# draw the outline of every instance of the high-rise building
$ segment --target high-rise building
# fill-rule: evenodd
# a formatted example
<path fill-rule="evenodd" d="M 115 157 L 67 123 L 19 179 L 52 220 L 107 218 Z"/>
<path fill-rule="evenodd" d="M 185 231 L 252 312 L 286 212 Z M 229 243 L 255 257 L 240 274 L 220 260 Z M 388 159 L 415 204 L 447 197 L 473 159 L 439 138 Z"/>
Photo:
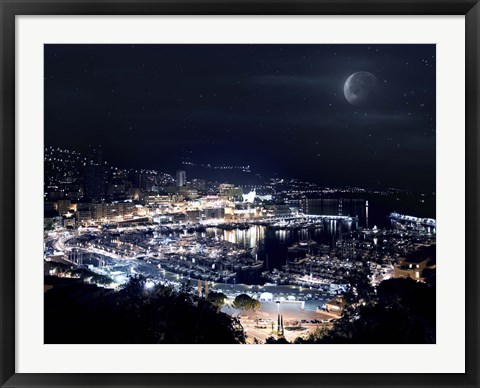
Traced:
<path fill-rule="evenodd" d="M 181 187 L 186 186 L 186 172 L 183 170 L 178 170 L 176 173 L 176 185 L 177 187 Z"/>
<path fill-rule="evenodd" d="M 84 188 L 85 196 L 88 200 L 99 201 L 103 200 L 105 198 L 107 186 L 106 170 L 105 166 L 91 164 L 85 168 L 84 183 Z"/>
<path fill-rule="evenodd" d="M 100 202 L 105 199 L 107 188 L 107 173 L 105 164 L 103 161 L 103 153 L 100 145 L 91 151 L 91 158 L 88 165 L 86 167 L 84 173 L 84 193 L 87 200 Z"/>
<path fill-rule="evenodd" d="M 55 204 L 56 209 L 60 215 L 64 215 L 69 212 L 71 204 L 71 203 L 70 199 L 60 199 L 62 200 L 58 200 Z"/>

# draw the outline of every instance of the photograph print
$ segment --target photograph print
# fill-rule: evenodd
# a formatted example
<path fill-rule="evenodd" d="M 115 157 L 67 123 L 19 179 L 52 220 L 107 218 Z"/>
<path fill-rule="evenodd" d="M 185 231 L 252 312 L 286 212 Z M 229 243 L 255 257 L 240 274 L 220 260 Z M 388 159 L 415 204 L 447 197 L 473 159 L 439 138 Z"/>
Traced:
<path fill-rule="evenodd" d="M 44 53 L 44 344 L 436 344 L 436 46 L 428 44 L 45 44 Z"/>

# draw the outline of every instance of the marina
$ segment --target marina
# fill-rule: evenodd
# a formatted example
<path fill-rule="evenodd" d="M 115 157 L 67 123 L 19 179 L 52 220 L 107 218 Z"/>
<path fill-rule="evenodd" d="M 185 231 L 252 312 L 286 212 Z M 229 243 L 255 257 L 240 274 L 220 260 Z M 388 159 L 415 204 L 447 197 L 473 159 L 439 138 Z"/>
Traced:
<path fill-rule="evenodd" d="M 260 220 L 248 223 L 221 223 L 214 225 L 142 225 L 131 227 L 116 227 L 80 228 L 72 232 L 52 233 L 46 244 L 46 256 L 64 251 L 67 262 L 80 266 L 86 266 L 100 275 L 110 276 L 116 283 L 123 284 L 132 274 L 141 274 L 154 282 L 171 285 L 178 288 L 188 286 L 194 293 L 198 281 L 208 282 L 210 289 L 226 293 L 233 298 L 242 291 L 258 298 L 262 292 L 271 292 L 278 298 L 306 301 L 308 308 L 316 309 L 328 299 L 347 292 L 350 273 L 360 270 L 367 270 L 372 281 L 391 277 L 399 257 L 414 251 L 421 246 L 435 244 L 434 229 L 408 230 L 394 223 L 391 228 L 358 228 L 352 217 L 319 216 L 276 220 Z M 278 222 L 286 223 L 279 228 Z M 305 227 L 297 227 L 302 222 Z"/>

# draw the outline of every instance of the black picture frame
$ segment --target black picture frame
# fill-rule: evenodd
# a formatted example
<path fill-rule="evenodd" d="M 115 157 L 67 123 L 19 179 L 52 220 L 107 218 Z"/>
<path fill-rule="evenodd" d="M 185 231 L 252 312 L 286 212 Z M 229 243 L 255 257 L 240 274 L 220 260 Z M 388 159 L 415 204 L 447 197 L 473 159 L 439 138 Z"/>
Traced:
<path fill-rule="evenodd" d="M 0 0 L 1 33 L 0 87 L 1 93 L 0 116 L 1 120 L 0 161 L 0 248 L 1 252 L 0 309 L 0 383 L 2 387 L 45 387 L 49 386 L 68 387 L 97 387 L 117 386 L 125 387 L 248 386 L 320 386 L 324 387 L 371 386 L 449 386 L 478 387 L 478 332 L 478 307 L 479 211 L 478 207 L 479 181 L 479 111 L 480 5 L 478 0 L 323 0 L 233 0 L 229 1 L 209 0 L 97 0 Z M 257 374 L 253 376 L 247 373 L 225 374 L 27 374 L 15 373 L 15 91 L 15 16 L 20 15 L 233 15 L 465 15 L 466 21 L 466 161 L 466 296 L 466 374 L 415 374 L 411 373 L 379 374 Z"/>

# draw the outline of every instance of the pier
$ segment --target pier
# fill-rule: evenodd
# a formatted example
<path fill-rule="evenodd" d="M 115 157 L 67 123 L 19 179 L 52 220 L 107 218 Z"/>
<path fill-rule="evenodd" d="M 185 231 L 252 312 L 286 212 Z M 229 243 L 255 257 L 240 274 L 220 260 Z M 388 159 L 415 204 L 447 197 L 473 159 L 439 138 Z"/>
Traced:
<path fill-rule="evenodd" d="M 390 219 L 402 222 L 414 224 L 419 224 L 423 226 L 426 226 L 436 228 L 436 220 L 431 218 L 422 218 L 406 215 L 405 215 L 395 212 L 391 213 L 390 213 L 389 217 Z"/>

